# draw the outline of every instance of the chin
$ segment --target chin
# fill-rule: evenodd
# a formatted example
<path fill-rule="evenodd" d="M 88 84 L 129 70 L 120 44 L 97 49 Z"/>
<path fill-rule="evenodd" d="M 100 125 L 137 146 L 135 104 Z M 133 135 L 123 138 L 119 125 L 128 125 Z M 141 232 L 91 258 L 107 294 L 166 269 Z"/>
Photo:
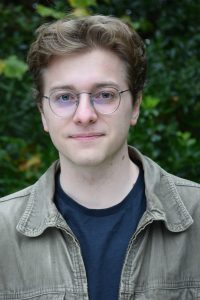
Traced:
<path fill-rule="evenodd" d="M 84 152 L 84 151 L 81 153 L 74 153 L 73 157 L 72 155 L 69 155 L 64 157 L 68 159 L 67 160 L 72 162 L 75 165 L 73 166 L 86 167 L 93 167 L 98 166 L 104 163 L 105 159 L 105 156 L 100 154 L 98 151 L 98 153 L 90 152 Z"/>
<path fill-rule="evenodd" d="M 102 164 L 104 161 L 103 159 L 95 157 L 83 158 L 84 157 L 77 159 L 76 157 L 76 160 L 73 160 L 74 165 L 76 165 L 82 167 L 96 167 Z"/>

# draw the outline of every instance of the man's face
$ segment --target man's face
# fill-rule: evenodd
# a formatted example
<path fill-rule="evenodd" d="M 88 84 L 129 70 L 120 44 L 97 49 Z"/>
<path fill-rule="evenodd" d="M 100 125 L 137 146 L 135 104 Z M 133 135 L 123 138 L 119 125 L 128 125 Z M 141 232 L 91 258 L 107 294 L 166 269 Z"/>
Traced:
<path fill-rule="evenodd" d="M 53 143 L 59 152 L 61 161 L 69 162 L 79 166 L 95 166 L 113 159 L 113 157 L 127 149 L 127 137 L 129 126 L 136 124 L 139 112 L 139 102 L 133 106 L 130 91 L 121 94 L 121 102 L 119 108 L 113 113 L 109 115 L 103 115 L 95 111 L 92 105 L 88 94 L 81 94 L 78 107 L 74 114 L 66 117 L 57 117 L 51 110 L 47 99 L 43 99 L 43 105 L 42 120 L 45 131 L 49 132 Z M 44 95 L 49 96 L 53 89 L 61 87 L 68 87 L 77 93 L 94 91 L 98 85 L 108 85 L 117 88 L 119 91 L 128 89 L 126 78 L 125 65 L 116 55 L 109 51 L 96 49 L 89 52 L 54 58 L 44 73 Z"/>

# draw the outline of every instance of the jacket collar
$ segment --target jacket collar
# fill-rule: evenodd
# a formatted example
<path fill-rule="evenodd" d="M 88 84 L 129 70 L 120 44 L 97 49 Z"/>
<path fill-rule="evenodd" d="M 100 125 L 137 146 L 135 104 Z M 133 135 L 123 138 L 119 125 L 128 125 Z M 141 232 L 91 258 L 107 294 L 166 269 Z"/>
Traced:
<path fill-rule="evenodd" d="M 164 221 L 165 224 L 168 229 L 173 232 L 180 232 L 186 230 L 193 222 L 192 218 L 184 204 L 178 192 L 173 176 L 167 172 L 163 169 L 157 164 L 149 158 L 141 154 L 139 151 L 132 147 L 129 147 L 129 152 L 130 158 L 134 161 L 139 161 L 142 165 L 144 172 L 145 187 L 145 191 L 147 202 L 147 206 L 146 215 L 148 215 L 148 219 Z"/>
<path fill-rule="evenodd" d="M 145 214 L 146 218 L 142 218 L 140 225 L 144 225 L 144 222 L 158 220 L 163 221 L 168 229 L 173 232 L 180 232 L 186 230 L 193 222 L 192 218 L 186 208 L 178 192 L 172 176 L 161 168 L 154 162 L 150 159 L 142 155 L 139 151 L 132 147 L 129 147 L 129 154 L 131 159 L 136 162 L 137 160 L 142 166 L 144 171 L 145 187 L 145 191 L 147 202 L 147 209 Z M 18 231 L 25 235 L 33 237 L 41 234 L 49 227 L 55 227 L 64 228 L 71 233 L 70 229 L 58 211 L 53 201 L 55 186 L 55 175 L 59 167 L 59 163 L 57 160 L 36 183 L 32 187 L 25 210 L 19 221 L 17 228 Z"/>
<path fill-rule="evenodd" d="M 71 231 L 64 220 L 61 215 L 58 211 L 54 203 L 55 179 L 55 175 L 59 168 L 59 161 L 55 161 L 50 167 L 39 179 L 36 183 L 32 186 L 31 191 L 28 197 L 28 201 L 24 212 L 19 221 L 17 225 L 17 230 L 23 234 L 32 237 L 38 236 L 44 232 L 48 227 L 61 227 Z"/>

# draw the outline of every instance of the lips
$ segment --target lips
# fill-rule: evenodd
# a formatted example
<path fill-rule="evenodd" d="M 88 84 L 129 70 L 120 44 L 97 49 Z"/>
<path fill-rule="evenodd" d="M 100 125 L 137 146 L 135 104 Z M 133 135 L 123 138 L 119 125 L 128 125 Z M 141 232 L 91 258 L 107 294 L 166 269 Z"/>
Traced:
<path fill-rule="evenodd" d="M 90 140 L 98 138 L 104 136 L 104 134 L 103 133 L 95 132 L 91 132 L 87 133 L 83 133 L 73 134 L 69 136 L 71 139 L 84 140 Z"/>

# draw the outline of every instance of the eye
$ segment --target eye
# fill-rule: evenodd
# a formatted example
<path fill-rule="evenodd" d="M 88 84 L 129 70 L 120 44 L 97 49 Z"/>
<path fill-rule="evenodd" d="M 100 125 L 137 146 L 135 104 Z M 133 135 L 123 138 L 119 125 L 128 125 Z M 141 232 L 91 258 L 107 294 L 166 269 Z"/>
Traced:
<path fill-rule="evenodd" d="M 56 104 L 64 104 L 68 103 L 68 104 L 73 102 L 73 103 L 77 101 L 77 97 L 76 94 L 70 91 L 60 91 L 53 93 L 50 97 L 51 101 Z"/>
<path fill-rule="evenodd" d="M 104 91 L 100 91 L 96 93 L 95 92 L 94 99 L 97 101 L 106 102 L 114 100 L 115 96 L 116 96 L 116 92 L 112 90 L 102 90 Z"/>
<path fill-rule="evenodd" d="M 113 93 L 112 92 L 105 91 L 101 92 L 100 96 L 101 94 L 101 98 L 108 99 L 114 98 L 113 97 Z"/>
<path fill-rule="evenodd" d="M 76 95 L 72 94 L 74 93 L 66 92 L 68 93 L 65 93 L 57 95 L 56 99 L 57 101 L 66 102 L 71 101 L 75 101 Z"/>

